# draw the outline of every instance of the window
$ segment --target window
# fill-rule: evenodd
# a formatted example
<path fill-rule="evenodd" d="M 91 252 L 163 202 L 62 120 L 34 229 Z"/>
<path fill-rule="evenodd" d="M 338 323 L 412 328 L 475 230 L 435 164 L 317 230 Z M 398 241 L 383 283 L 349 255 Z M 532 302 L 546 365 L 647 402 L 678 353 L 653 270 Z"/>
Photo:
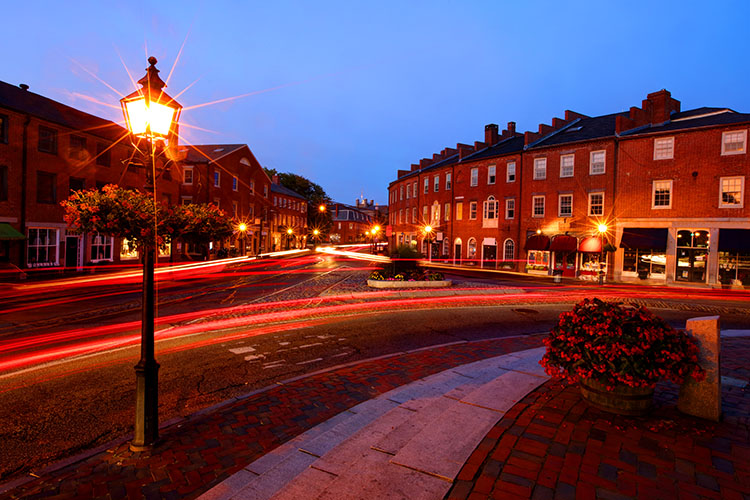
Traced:
<path fill-rule="evenodd" d="M 69 179 L 69 191 L 71 194 L 75 191 L 77 191 L 85 189 L 85 179 L 81 178 L 71 177 Z"/>
<path fill-rule="evenodd" d="M 103 143 L 97 143 L 96 152 L 96 165 L 108 167 L 112 166 L 111 165 L 111 148 Z"/>
<path fill-rule="evenodd" d="M 187 205 L 192 203 L 192 196 L 181 196 L 181 199 L 182 205 Z"/>
<path fill-rule="evenodd" d="M 456 215 L 455 217 L 457 221 L 459 221 L 463 219 L 462 215 L 463 203 L 464 202 L 456 202 Z"/>
<path fill-rule="evenodd" d="M 472 168 L 470 172 L 471 177 L 470 178 L 470 186 L 477 186 L 478 184 L 478 168 Z"/>
<path fill-rule="evenodd" d="M 746 130 L 725 132 L 722 135 L 722 155 L 726 155 L 741 154 L 745 153 L 746 148 L 745 144 L 746 140 Z"/>
<path fill-rule="evenodd" d="M 510 183 L 511 182 L 515 182 L 516 178 L 516 163 L 514 162 L 508 162 L 506 165 L 506 182 Z"/>
<path fill-rule="evenodd" d="M 232 201 L 232 205 L 233 217 L 236 218 L 237 218 L 238 210 L 238 204 L 236 201 Z"/>
<path fill-rule="evenodd" d="M 595 193 L 589 193 L 589 208 L 588 212 L 589 216 L 600 216 L 604 214 L 603 205 L 604 192 L 597 192 Z"/>
<path fill-rule="evenodd" d="M 544 217 L 545 213 L 545 196 L 541 195 L 542 196 L 532 196 L 532 217 Z"/>
<path fill-rule="evenodd" d="M 546 158 L 536 158 L 534 161 L 533 179 L 538 180 L 546 179 Z"/>
<path fill-rule="evenodd" d="M 515 246 L 513 239 L 506 239 L 504 243 L 503 254 L 503 261 L 513 261 L 515 256 L 514 254 Z"/>
<path fill-rule="evenodd" d="M 126 237 L 121 240 L 120 255 L 120 260 L 130 260 L 138 258 L 138 252 L 134 244 L 131 249 L 131 246 L 129 241 Z"/>
<path fill-rule="evenodd" d="M 446 173 L 446 177 L 445 188 L 447 191 L 451 190 L 451 180 L 452 174 L 450 173 Z"/>
<path fill-rule="evenodd" d="M 7 115 L 0 114 L 0 143 L 8 143 L 8 119 Z"/>
<path fill-rule="evenodd" d="M 50 228 L 29 228 L 27 246 L 28 250 L 27 257 L 28 267 L 39 267 L 54 266 L 58 264 L 58 230 Z"/>
<path fill-rule="evenodd" d="M 435 175 L 433 179 L 433 188 L 434 192 L 438 192 L 439 190 L 439 186 L 440 182 L 439 175 Z"/>
<path fill-rule="evenodd" d="M 238 189 L 238 180 L 237 176 L 233 176 L 232 181 L 232 189 L 233 191 L 237 191 Z"/>
<path fill-rule="evenodd" d="M 590 175 L 597 175 L 604 174 L 606 170 L 605 161 L 606 155 L 606 151 L 595 151 L 590 153 Z"/>
<path fill-rule="evenodd" d="M 412 220 L 415 224 L 418 222 L 417 217 L 417 207 L 413 207 L 412 210 Z"/>
<path fill-rule="evenodd" d="M 653 159 L 655 160 L 672 159 L 673 157 L 674 137 L 669 138 L 655 139 L 654 142 L 654 152 Z"/>
<path fill-rule="evenodd" d="M 559 206 L 558 217 L 572 217 L 573 194 L 560 194 L 559 197 Z"/>
<path fill-rule="evenodd" d="M 193 183 L 193 166 L 185 166 L 183 172 L 183 184 L 188 185 L 192 185 Z"/>
<path fill-rule="evenodd" d="M 496 166 L 491 164 L 488 168 L 488 172 L 487 183 L 488 185 L 492 185 L 495 184 L 496 180 Z"/>
<path fill-rule="evenodd" d="M 467 245 L 467 259 L 470 260 L 476 259 L 476 250 L 477 248 L 476 239 L 472 237 L 468 240 Z"/>
<path fill-rule="evenodd" d="M 213 204 L 218 208 L 220 208 L 220 198 L 214 198 L 213 200 Z"/>
<path fill-rule="evenodd" d="M 220 172 L 216 171 L 214 173 L 214 187 L 220 187 Z"/>
<path fill-rule="evenodd" d="M 451 210 L 450 203 L 445 203 L 444 206 L 444 219 L 445 221 L 449 221 L 450 219 L 450 212 Z"/>
<path fill-rule="evenodd" d="M 255 183 L 251 178 L 249 186 L 250 192 L 252 194 L 254 194 L 255 188 Z"/>
<path fill-rule="evenodd" d="M 431 214 L 430 223 L 433 225 L 438 225 L 440 220 L 440 207 L 439 203 L 436 201 L 432 204 L 431 209 Z"/>
<path fill-rule="evenodd" d="M 399 190 L 399 201 L 402 201 L 404 198 L 404 186 L 402 185 Z"/>
<path fill-rule="evenodd" d="M 410 190 L 408 185 L 406 185 L 405 198 L 408 200 L 410 197 Z M 399 187 L 403 192 L 404 187 L 403 185 Z"/>
<path fill-rule="evenodd" d="M 418 185 L 417 181 L 414 181 L 413 184 L 413 193 L 412 197 L 416 199 L 418 194 Z"/>
<path fill-rule="evenodd" d="M 672 180 L 658 180 L 652 182 L 652 208 L 656 209 L 663 208 L 671 208 L 671 200 Z"/>
<path fill-rule="evenodd" d="M 400 225 L 403 221 L 403 210 L 401 209 L 399 209 L 399 213 L 398 222 Z"/>
<path fill-rule="evenodd" d="M 505 219 L 514 219 L 515 213 L 515 199 L 506 199 L 505 202 Z"/>
<path fill-rule="evenodd" d="M 54 204 L 57 202 L 56 189 L 56 174 L 41 171 L 37 171 L 37 203 Z"/>
<path fill-rule="evenodd" d="M 423 221 L 427 221 L 428 219 L 428 207 L 429 206 L 425 205 L 423 207 L 422 219 Z"/>
<path fill-rule="evenodd" d="M 428 194 L 429 190 L 429 178 L 425 177 L 424 180 L 424 189 L 423 187 L 424 194 Z"/>
<path fill-rule="evenodd" d="M 469 211 L 470 209 L 469 218 L 471 220 L 476 220 L 477 214 L 477 202 L 473 200 L 470 204 Z"/>
<path fill-rule="evenodd" d="M 39 151 L 53 154 L 57 154 L 57 131 L 54 129 L 39 125 L 38 148 Z"/>
<path fill-rule="evenodd" d="M 265 183 L 263 187 L 264 197 L 267 198 L 268 198 L 269 194 L 268 193 L 268 185 L 266 184 Z"/>
<path fill-rule="evenodd" d="M 0 166 L 0 201 L 6 201 L 8 198 L 8 193 L 9 189 L 8 182 L 8 167 L 3 165 L 4 166 Z"/>
<path fill-rule="evenodd" d="M 82 136 L 75 135 L 71 135 L 70 139 L 69 158 L 74 159 L 81 161 L 86 160 L 86 138 Z"/>
<path fill-rule="evenodd" d="M 405 223 L 408 224 L 409 222 L 409 211 L 408 207 L 405 211 L 404 216 L 405 214 Z"/>
<path fill-rule="evenodd" d="M 573 177 L 574 173 L 574 160 L 575 156 L 572 154 L 568 154 L 560 156 L 560 178 Z"/>
<path fill-rule="evenodd" d="M 490 196 L 483 204 L 483 219 L 498 219 L 498 201 L 493 197 L 495 196 Z"/>
<path fill-rule="evenodd" d="M 112 261 L 112 256 L 113 238 L 96 233 L 91 236 L 91 262 L 108 261 Z"/>
<path fill-rule="evenodd" d="M 722 208 L 742 208 L 743 206 L 744 177 L 724 177 L 720 179 L 721 189 L 719 207 Z"/>

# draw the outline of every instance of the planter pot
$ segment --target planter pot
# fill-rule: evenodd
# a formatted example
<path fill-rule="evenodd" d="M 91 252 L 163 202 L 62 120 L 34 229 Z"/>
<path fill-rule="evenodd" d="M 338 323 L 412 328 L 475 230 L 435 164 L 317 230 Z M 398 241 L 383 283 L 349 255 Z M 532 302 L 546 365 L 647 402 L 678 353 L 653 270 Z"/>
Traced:
<path fill-rule="evenodd" d="M 591 379 L 581 379 L 579 383 L 583 398 L 590 404 L 595 407 L 608 412 L 624 415 L 635 416 L 641 416 L 647 414 L 652 408 L 654 388 L 636 388 L 623 385 L 619 385 L 615 386 L 614 390 L 607 390 L 606 385 Z"/>

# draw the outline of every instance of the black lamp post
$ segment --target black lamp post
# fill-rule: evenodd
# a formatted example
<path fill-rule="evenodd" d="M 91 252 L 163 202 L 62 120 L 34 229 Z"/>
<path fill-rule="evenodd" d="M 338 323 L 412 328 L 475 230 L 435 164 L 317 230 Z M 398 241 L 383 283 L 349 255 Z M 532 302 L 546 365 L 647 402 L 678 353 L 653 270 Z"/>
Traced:
<path fill-rule="evenodd" d="M 428 261 L 431 261 L 432 257 L 432 248 L 431 235 L 433 230 L 432 226 L 428 225 L 426 225 L 423 229 L 427 242 Z"/>
<path fill-rule="evenodd" d="M 604 237 L 604 235 L 608 229 L 607 225 L 602 223 L 598 225 L 598 229 L 600 237 L 600 260 L 599 264 L 600 268 L 599 273 L 599 285 L 603 286 L 604 281 L 605 265 Z"/>
<path fill-rule="evenodd" d="M 177 127 L 180 112 L 182 107 L 162 90 L 166 85 L 158 76 L 159 70 L 155 68 L 156 58 L 150 57 L 146 75 L 137 82 L 143 87 L 120 100 L 127 125 L 137 149 L 138 138 L 147 141 L 149 150 L 143 152 L 143 160 L 146 171 L 146 180 L 143 190 L 152 195 L 154 203 L 155 156 L 163 151 L 166 140 L 172 146 L 176 145 Z M 156 249 L 154 242 L 149 242 L 142 247 L 143 259 L 142 322 L 141 331 L 141 358 L 135 367 L 136 377 L 136 416 L 134 437 L 130 445 L 132 451 L 141 451 L 149 449 L 158 441 L 158 375 L 159 365 L 155 359 L 154 324 L 155 308 L 154 266 Z"/>
<path fill-rule="evenodd" d="M 287 235 L 287 248 L 285 249 L 289 250 L 290 249 L 290 245 L 291 239 L 293 235 L 293 230 L 292 228 L 288 228 L 286 231 Z"/>

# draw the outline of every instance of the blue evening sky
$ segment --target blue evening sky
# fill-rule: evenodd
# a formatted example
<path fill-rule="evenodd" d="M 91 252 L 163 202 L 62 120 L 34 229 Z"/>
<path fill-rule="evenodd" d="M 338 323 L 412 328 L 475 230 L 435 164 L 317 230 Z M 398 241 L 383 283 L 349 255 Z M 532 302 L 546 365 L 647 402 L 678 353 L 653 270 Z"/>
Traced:
<path fill-rule="evenodd" d="M 564 1 L 505 2 L 501 1 L 333 1 L 298 2 L 276 1 L 111 1 L 44 1 L 10 2 L 3 6 L 3 61 L 0 81 L 29 84 L 32 91 L 105 118 L 122 121 L 117 94 L 97 79 L 104 81 L 122 95 L 133 91 L 125 66 L 137 81 L 145 72 L 147 55 L 155 55 L 164 80 L 177 60 L 167 91 L 174 97 L 192 84 L 178 99 L 186 107 L 244 94 L 244 98 L 184 111 L 181 131 L 188 143 L 247 143 L 262 165 L 303 175 L 320 184 L 337 201 L 352 203 L 360 196 L 386 204 L 388 183 L 396 178 L 396 171 L 455 144 L 483 140 L 484 124 L 516 121 L 518 131 L 532 130 L 571 109 L 591 116 L 620 111 L 639 104 L 646 94 L 666 87 L 685 109 L 704 106 L 723 106 L 750 113 L 748 54 L 750 2 Z"/>

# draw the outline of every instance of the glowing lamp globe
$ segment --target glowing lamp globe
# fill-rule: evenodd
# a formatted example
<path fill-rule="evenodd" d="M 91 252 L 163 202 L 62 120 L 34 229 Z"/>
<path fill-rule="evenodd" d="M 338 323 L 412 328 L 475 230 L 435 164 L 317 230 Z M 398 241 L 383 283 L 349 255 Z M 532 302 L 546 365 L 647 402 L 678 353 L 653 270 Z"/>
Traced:
<path fill-rule="evenodd" d="M 178 121 L 182 106 L 162 90 L 166 85 L 158 76 L 159 71 L 155 66 L 157 59 L 151 56 L 148 60 L 150 65 L 145 76 L 137 82 L 143 87 L 120 100 L 128 130 L 137 137 L 152 138 L 168 138 L 176 133 Z"/>
<path fill-rule="evenodd" d="M 247 230 L 247 225 L 244 223 L 240 223 L 238 227 L 239 231 L 244 232 Z"/>
<path fill-rule="evenodd" d="M 598 226 L 598 230 L 600 233 L 604 233 L 607 232 L 608 228 L 609 227 L 605 224 L 599 224 Z"/>
<path fill-rule="evenodd" d="M 292 235 L 293 234 L 293 230 L 292 228 L 288 228 L 286 232 L 287 232 L 288 235 Z"/>

